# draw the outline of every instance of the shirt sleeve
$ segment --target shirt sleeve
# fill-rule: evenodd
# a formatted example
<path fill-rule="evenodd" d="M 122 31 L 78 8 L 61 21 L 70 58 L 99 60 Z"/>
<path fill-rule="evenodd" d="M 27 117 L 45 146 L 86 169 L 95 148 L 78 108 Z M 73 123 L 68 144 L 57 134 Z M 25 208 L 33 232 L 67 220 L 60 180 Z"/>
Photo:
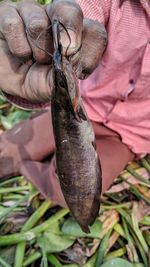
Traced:
<path fill-rule="evenodd" d="M 50 102 L 44 103 L 34 103 L 27 100 L 23 98 L 18 96 L 14 96 L 6 93 L 1 90 L 0 91 L 0 92 L 4 97 L 7 101 L 16 106 L 22 109 L 28 110 L 39 109 L 44 109 L 50 106 Z"/>
<path fill-rule="evenodd" d="M 101 23 L 102 23 L 106 26 L 107 23 L 109 18 L 110 11 L 111 5 L 111 1 L 113 0 L 77 0 L 78 3 L 82 9 L 84 16 L 90 19 L 97 20 Z"/>

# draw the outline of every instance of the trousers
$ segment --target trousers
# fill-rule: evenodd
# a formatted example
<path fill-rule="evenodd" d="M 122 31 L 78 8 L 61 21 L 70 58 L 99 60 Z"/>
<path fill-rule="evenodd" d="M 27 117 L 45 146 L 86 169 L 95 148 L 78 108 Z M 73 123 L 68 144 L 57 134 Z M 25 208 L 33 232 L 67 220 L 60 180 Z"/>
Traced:
<path fill-rule="evenodd" d="M 24 152 L 26 155 L 25 159 L 21 161 L 19 169 L 21 174 L 25 176 L 41 193 L 44 197 L 50 199 L 63 207 L 67 206 L 62 193 L 61 190 L 56 170 L 55 151 L 55 144 L 54 139 L 51 119 L 50 112 L 48 111 L 32 118 L 29 122 L 24 122 L 21 131 L 24 135 L 27 130 L 28 135 L 31 135 L 29 139 L 24 147 L 20 146 L 20 154 Z M 110 187 L 114 180 L 120 173 L 124 169 L 128 162 L 133 160 L 135 155 L 131 151 L 126 145 L 122 143 L 120 136 L 115 132 L 107 128 L 103 125 L 99 123 L 92 121 L 94 131 L 96 140 L 96 148 L 98 155 L 100 159 L 102 171 L 102 194 Z M 42 162 L 42 159 L 51 154 L 51 158 L 50 162 Z M 16 141 L 17 145 L 19 141 Z"/>

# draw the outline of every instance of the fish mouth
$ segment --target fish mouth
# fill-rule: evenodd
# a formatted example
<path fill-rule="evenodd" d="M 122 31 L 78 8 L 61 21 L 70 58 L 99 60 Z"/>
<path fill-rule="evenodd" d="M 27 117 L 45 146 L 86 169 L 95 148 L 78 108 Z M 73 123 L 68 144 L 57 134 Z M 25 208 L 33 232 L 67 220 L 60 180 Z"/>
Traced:
<path fill-rule="evenodd" d="M 60 33 L 59 24 L 60 24 L 58 20 L 53 20 L 52 24 L 53 40 L 54 47 L 53 60 L 53 66 L 56 72 L 57 70 L 62 71 L 62 45 L 60 41 Z"/>

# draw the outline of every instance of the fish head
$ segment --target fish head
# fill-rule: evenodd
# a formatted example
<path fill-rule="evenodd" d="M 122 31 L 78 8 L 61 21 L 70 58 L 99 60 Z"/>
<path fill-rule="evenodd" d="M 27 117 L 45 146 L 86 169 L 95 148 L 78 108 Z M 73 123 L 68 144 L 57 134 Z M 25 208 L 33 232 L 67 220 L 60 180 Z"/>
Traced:
<path fill-rule="evenodd" d="M 76 110 L 79 105 L 80 100 L 79 95 L 78 81 L 74 72 L 72 64 L 67 56 L 68 55 L 63 55 L 63 51 L 62 46 L 60 35 L 60 24 L 61 24 L 58 20 L 54 20 L 52 24 L 53 38 L 54 50 L 52 63 L 53 69 L 53 94 L 59 103 L 62 103 L 63 100 L 64 104 L 67 101 L 70 108 L 74 109 L 74 115 L 76 112 Z"/>

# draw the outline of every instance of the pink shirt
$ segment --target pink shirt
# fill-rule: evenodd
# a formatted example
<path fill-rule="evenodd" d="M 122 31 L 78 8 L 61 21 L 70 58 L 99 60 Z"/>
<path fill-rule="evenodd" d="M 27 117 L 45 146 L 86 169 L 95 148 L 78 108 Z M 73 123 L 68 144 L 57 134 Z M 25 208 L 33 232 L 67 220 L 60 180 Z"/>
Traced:
<path fill-rule="evenodd" d="M 86 110 L 90 119 L 94 121 L 100 122 L 120 134 L 123 143 L 127 144 L 135 154 L 141 154 L 150 153 L 150 5 L 148 0 L 130 1 L 126 0 L 121 7 L 119 6 L 120 0 L 77 0 L 84 12 L 85 16 L 104 23 L 107 29 L 109 38 L 108 45 L 100 65 L 90 77 L 84 81 L 80 81 L 81 92 Z M 9 95 L 9 99 L 16 103 L 15 97 Z M 29 107 L 26 100 L 22 106 Z"/>
<path fill-rule="evenodd" d="M 88 79 L 80 82 L 80 86 L 85 106 L 90 119 L 95 121 L 104 123 L 108 127 L 119 133 L 122 139 L 122 142 L 128 145 L 132 151 L 138 154 L 150 153 L 150 3 L 148 0 L 130 1 L 124 1 L 123 6 L 119 7 L 120 0 L 77 0 L 84 11 L 84 15 L 92 19 L 96 19 L 101 22 L 104 23 L 108 32 L 108 45 L 100 65 Z"/>

